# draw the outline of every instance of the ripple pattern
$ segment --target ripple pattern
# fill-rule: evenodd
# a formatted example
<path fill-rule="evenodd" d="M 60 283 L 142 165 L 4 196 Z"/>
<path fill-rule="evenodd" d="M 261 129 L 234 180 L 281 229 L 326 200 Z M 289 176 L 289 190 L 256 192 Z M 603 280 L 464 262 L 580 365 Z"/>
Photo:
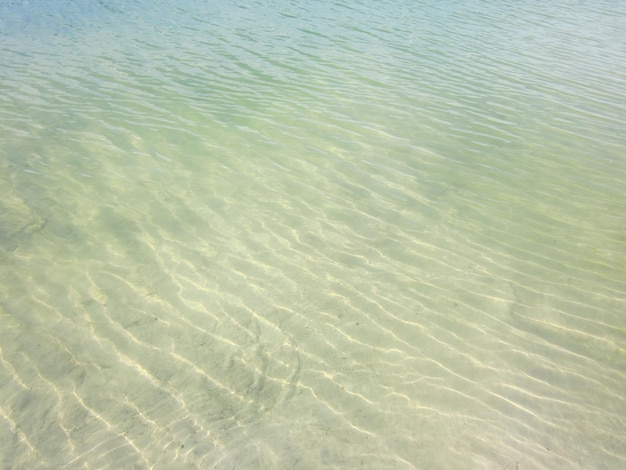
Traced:
<path fill-rule="evenodd" d="M 19 0 L 0 4 L 0 415 L 0 467 L 37 469 L 130 468 L 434 468 L 535 469 L 620 468 L 626 466 L 625 403 L 626 369 L 626 165 L 625 8 L 618 2 L 337 2 L 102 1 L 88 5 L 53 0 L 41 6 Z"/>

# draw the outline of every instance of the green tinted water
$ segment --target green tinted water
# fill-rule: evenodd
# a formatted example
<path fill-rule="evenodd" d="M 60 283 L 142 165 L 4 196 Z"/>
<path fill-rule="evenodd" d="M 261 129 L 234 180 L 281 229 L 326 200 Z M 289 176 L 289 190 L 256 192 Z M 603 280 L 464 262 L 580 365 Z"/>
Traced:
<path fill-rule="evenodd" d="M 626 12 L 620 2 L 524 2 L 319 2 L 299 3 L 102 2 L 86 5 L 5 1 L 0 7 L 0 452 L 2 468 L 411 468 L 620 468 L 626 461 L 623 390 L 626 383 L 626 233 L 625 40 Z"/>

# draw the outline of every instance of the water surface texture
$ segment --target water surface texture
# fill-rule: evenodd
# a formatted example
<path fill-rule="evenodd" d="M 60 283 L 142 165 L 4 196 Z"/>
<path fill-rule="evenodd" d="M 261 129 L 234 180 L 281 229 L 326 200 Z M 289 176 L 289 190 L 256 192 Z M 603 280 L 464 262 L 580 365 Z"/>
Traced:
<path fill-rule="evenodd" d="M 381 1 L 17 0 L 0 2 L 0 467 L 19 469 L 178 468 L 253 469 L 626 469 L 626 3 L 619 1 Z"/>

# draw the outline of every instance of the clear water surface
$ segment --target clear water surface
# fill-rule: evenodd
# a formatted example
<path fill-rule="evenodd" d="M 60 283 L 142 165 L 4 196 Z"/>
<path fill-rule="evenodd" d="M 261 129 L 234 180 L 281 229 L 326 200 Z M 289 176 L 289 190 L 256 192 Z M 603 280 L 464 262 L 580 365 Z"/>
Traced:
<path fill-rule="evenodd" d="M 349 469 L 626 469 L 626 4 L 621 1 L 281 1 L 107 0 L 97 1 L 0 1 L 0 467 L 20 469 L 174 468 Z"/>

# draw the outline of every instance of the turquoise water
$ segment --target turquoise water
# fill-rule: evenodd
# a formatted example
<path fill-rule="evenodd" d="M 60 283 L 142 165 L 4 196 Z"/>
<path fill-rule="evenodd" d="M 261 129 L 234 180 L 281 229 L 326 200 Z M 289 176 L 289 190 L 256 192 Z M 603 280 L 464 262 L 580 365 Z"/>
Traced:
<path fill-rule="evenodd" d="M 626 68 L 626 3 L 618 1 L 543 2 L 325 1 L 200 2 L 183 0 L 70 2 L 55 0 L 0 2 L 0 467 L 20 469 L 165 468 L 613 469 L 626 467 Z"/>

